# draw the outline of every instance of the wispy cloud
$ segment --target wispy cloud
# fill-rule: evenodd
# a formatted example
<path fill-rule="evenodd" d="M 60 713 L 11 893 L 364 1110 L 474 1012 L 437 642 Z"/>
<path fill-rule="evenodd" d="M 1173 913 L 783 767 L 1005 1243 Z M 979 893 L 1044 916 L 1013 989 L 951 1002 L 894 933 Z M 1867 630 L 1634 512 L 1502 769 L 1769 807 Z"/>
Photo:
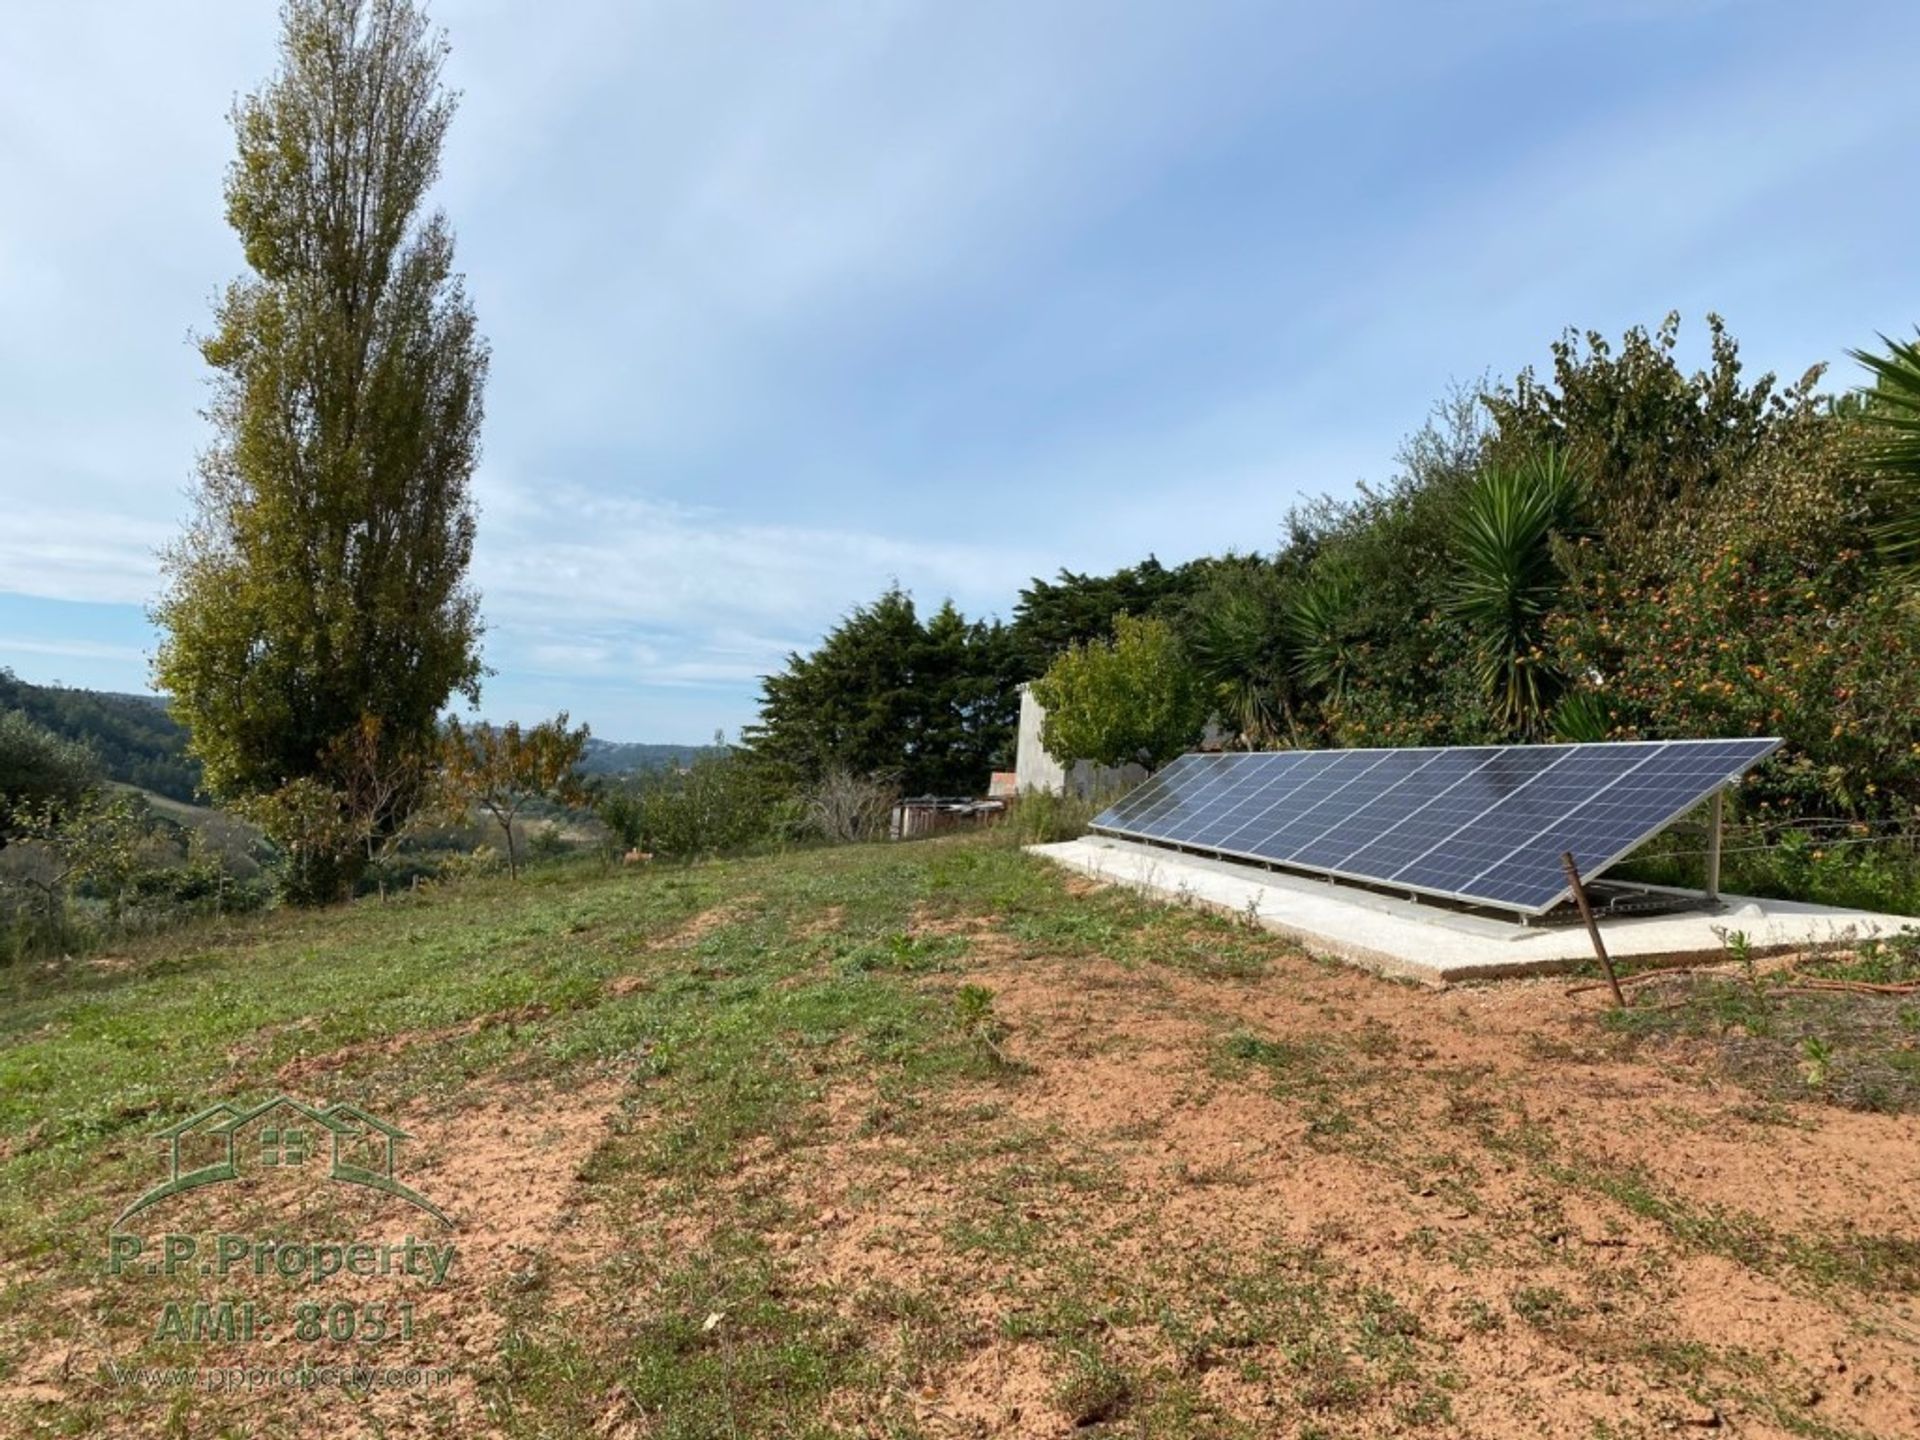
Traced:
<path fill-rule="evenodd" d="M 13 635 L 0 635 L 0 655 L 19 654 L 69 659 L 98 660 L 136 664 L 144 662 L 147 653 L 135 645 L 119 645 L 79 640 L 46 641 Z"/>
<path fill-rule="evenodd" d="M 526 713 L 571 704 L 609 735 L 697 735 L 750 714 L 754 679 L 896 578 L 923 599 L 1004 611 L 1027 575 L 1273 544 L 1291 502 L 1375 475 L 1449 380 L 1538 362 L 1562 325 L 1619 327 L 1714 306 L 1726 313 L 1754 365 L 1789 372 L 1917 320 L 1903 237 L 1920 225 L 1920 97 L 1904 69 L 1920 38 L 1920 10 L 1887 0 L 1817 25 L 1788 0 L 1315 5 L 1213 0 L 1182 6 L 826 0 L 805 6 L 584 0 L 534 13 L 514 0 L 441 0 L 463 102 L 440 190 L 494 355 L 476 571 L 490 627 L 488 709 Z M 199 426 L 200 364 L 185 339 L 241 259 L 219 216 L 227 103 L 272 65 L 273 7 L 190 0 L 157 8 L 74 0 L 12 14 L 0 62 L 0 458 L 0 592 L 135 607 L 159 588 L 153 551 L 180 522 Z M 44 648 L 97 633 L 26 630 Z"/>
<path fill-rule="evenodd" d="M 47 599 L 143 605 L 158 593 L 158 550 L 172 538 L 172 526 L 164 520 L 101 510 L 87 504 L 83 496 L 67 504 L 6 496 L 6 525 L 0 528 L 0 590 Z"/>

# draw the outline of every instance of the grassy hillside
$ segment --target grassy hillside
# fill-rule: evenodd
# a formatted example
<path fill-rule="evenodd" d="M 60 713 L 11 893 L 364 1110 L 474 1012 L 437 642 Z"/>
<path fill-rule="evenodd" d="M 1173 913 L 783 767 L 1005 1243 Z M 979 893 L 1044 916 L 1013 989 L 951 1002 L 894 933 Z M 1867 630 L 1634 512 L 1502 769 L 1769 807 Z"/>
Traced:
<path fill-rule="evenodd" d="M 1914 1415 L 1920 1249 L 1913 1241 L 1911 1118 L 1838 1109 L 1802 1082 L 1782 1096 L 1726 1080 L 1707 1026 L 1670 1050 L 1656 1032 L 1617 1033 L 1557 982 L 1429 993 L 1309 961 L 1266 933 L 1086 886 L 989 837 L 850 848 L 683 869 L 560 869 L 323 912 L 271 914 L 175 934 L 89 964 L 9 974 L 0 1032 L 0 1433 L 67 1434 L 786 1436 L 1648 1436 L 1725 1421 L 1746 1436 L 1905 1434 Z M 163 1201 L 127 1233 L 454 1244 L 447 1277 L 253 1274 L 108 1272 L 112 1217 L 167 1172 L 158 1130 L 217 1101 L 246 1104 L 284 1092 L 314 1104 L 349 1101 L 407 1131 L 396 1175 L 454 1217 L 451 1231 L 396 1199 L 283 1165 Z M 415 1366 L 294 1397 L 172 1384 L 172 1367 L 302 1365 Z M 157 1335 L 166 1302 L 254 1301 L 277 1322 L 254 1342 Z M 413 1305 L 411 1336 L 348 1340 L 298 1334 L 300 1305 L 366 1325 L 369 1306 Z M 1891 1051 L 1912 1030 L 1895 1003 L 1875 1031 Z"/>
<path fill-rule="evenodd" d="M 200 778 L 200 765 L 186 753 L 187 731 L 168 714 L 165 698 L 31 684 L 0 668 L 0 710 L 20 708 L 41 725 L 60 735 L 89 744 L 99 756 L 108 778 L 186 803 L 194 803 Z M 580 770 L 587 775 L 613 776 L 642 773 L 686 765 L 714 747 L 669 743 L 617 742 L 591 738 Z"/>
<path fill-rule="evenodd" d="M 42 726 L 62 736 L 88 744 L 98 756 L 108 778 L 183 802 L 193 802 L 200 779 L 200 765 L 186 753 L 187 732 L 168 715 L 164 701 L 157 697 L 33 685 L 18 679 L 9 671 L 0 668 L 0 710 L 20 709 Z"/>

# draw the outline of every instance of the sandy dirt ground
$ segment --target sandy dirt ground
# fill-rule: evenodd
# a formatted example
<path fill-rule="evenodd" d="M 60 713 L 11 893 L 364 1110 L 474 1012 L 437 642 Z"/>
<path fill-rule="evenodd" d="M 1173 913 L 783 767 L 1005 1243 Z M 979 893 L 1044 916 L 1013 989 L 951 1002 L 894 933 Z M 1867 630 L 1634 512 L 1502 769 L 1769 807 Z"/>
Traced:
<path fill-rule="evenodd" d="M 1911 1297 L 1827 1284 L 1769 1256 L 1729 1258 L 1685 1226 L 1713 1224 L 1777 1237 L 1920 1236 L 1920 1121 L 1811 1106 L 1763 1108 L 1678 1055 L 1623 1059 L 1592 1020 L 1601 998 L 1546 980 L 1433 993 L 1299 960 L 1256 980 L 1225 980 L 1083 962 L 1034 964 L 1004 939 L 982 935 L 968 979 L 993 988 L 1023 1078 L 978 1092 L 973 1151 L 999 1131 L 1026 1161 L 1098 1167 L 1100 1177 L 1079 1187 L 1032 1186 L 1025 1217 L 1070 1233 L 1024 1260 L 956 1253 L 953 1226 L 982 1200 L 983 1161 L 929 1176 L 911 1138 L 861 1137 L 862 1096 L 843 1095 L 823 1144 L 773 1162 L 818 1228 L 795 1238 L 800 1272 L 852 1295 L 876 1283 L 929 1285 L 976 1322 L 970 1351 L 915 1394 L 920 1420 L 931 1434 L 1044 1438 L 1076 1432 L 1043 1346 L 1005 1335 L 1010 1294 L 1029 1303 L 1062 1254 L 1121 1276 L 1168 1270 L 1168 1256 L 1220 1256 L 1227 1265 L 1308 1252 L 1353 1282 L 1385 1292 L 1406 1316 L 1423 1362 L 1447 1372 L 1453 1432 L 1480 1437 L 1689 1433 L 1920 1436 L 1920 1313 Z M 1270 1342 L 1229 1336 L 1195 1356 L 1154 1352 L 1164 1336 L 1115 1334 L 1104 1341 L 1136 1366 L 1202 1366 L 1207 1395 L 1258 1432 L 1280 1435 L 1413 1433 L 1388 1394 L 1341 1407 L 1319 1428 L 1294 1416 L 1254 1361 Z M 1216 1057 L 1235 1034 L 1295 1045 L 1329 1063 L 1338 1078 L 1290 1095 L 1261 1068 L 1221 1067 Z M 1666 1208 L 1654 1219 L 1582 1178 L 1631 1176 Z"/>
<path fill-rule="evenodd" d="M 804 1144 L 750 1146 L 720 1190 L 782 1196 L 788 1221 L 764 1237 L 795 1290 L 827 1296 L 896 1377 L 886 1398 L 932 1437 L 1041 1437 L 1150 1432 L 1121 1385 L 1075 1391 L 1062 1383 L 1063 1343 L 1097 1353 L 1123 1375 L 1177 1375 L 1246 1433 L 1304 1437 L 1410 1434 L 1597 1437 L 1712 1432 L 1752 1436 L 1920 1436 L 1920 1318 L 1911 1287 L 1823 1271 L 1852 1242 L 1920 1238 L 1920 1119 L 1759 1102 L 1683 1048 L 1626 1050 L 1594 1022 L 1602 997 L 1545 980 L 1432 992 L 1284 955 L 1260 976 L 1207 975 L 1093 959 L 1034 960 L 989 917 L 945 925 L 969 940 L 962 968 L 914 983 L 991 990 L 1004 1074 L 962 1079 L 930 1096 L 911 1123 L 892 1123 L 882 1085 L 856 1068 L 830 1069 Z M 599 1257 L 630 1241 L 582 1174 L 624 1116 L 645 1117 L 628 1080 L 610 1075 L 522 1089 L 495 1080 L 451 1109 L 400 1117 L 424 1138 L 412 1181 L 460 1218 L 458 1270 L 420 1306 L 436 1320 L 409 1363 L 450 1366 L 455 1380 L 428 1396 L 395 1391 L 314 1434 L 491 1434 L 486 1398 L 477 1387 L 522 1293 L 535 1293 L 548 1322 L 593 1334 L 619 1299 L 597 1278 Z M 100 1368 L 85 1342 L 40 1354 L 5 1381 L 8 1397 L 53 1401 Z M 68 1297 L 109 1345 L 132 1313 L 104 1291 Z M 692 1251 L 705 1239 L 701 1214 L 683 1209 L 651 1223 L 650 1238 Z M 655 1428 L 612 1397 L 599 1433 L 639 1440 Z M 847 1432 L 878 1434 L 872 1396 L 847 1396 Z M 930 1320 L 915 1327 L 875 1296 L 908 1296 Z M 725 917 L 709 914 L 660 943 L 685 946 Z M 207 1208 L 193 1223 L 214 1230 L 244 1218 Z M 256 1193 L 206 1203 L 259 1208 L 273 1199 Z M 323 1076 L 344 1056 L 305 1062 Z"/>

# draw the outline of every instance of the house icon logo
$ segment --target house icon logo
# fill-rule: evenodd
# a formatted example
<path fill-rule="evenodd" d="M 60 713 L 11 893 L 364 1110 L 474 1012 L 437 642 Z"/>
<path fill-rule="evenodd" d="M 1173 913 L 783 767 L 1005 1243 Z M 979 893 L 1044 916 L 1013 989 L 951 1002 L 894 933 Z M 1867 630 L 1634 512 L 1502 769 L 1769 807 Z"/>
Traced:
<path fill-rule="evenodd" d="M 167 1142 L 169 1177 L 139 1197 L 114 1220 L 116 1228 L 157 1202 L 201 1187 L 239 1179 L 243 1167 L 273 1170 L 304 1166 L 324 1149 L 328 1157 L 327 1180 L 366 1187 L 396 1197 L 453 1228 L 454 1221 L 437 1206 L 394 1176 L 397 1144 L 413 1137 L 349 1102 L 317 1109 L 282 1094 L 246 1110 L 221 1102 L 158 1132 L 154 1138 Z"/>

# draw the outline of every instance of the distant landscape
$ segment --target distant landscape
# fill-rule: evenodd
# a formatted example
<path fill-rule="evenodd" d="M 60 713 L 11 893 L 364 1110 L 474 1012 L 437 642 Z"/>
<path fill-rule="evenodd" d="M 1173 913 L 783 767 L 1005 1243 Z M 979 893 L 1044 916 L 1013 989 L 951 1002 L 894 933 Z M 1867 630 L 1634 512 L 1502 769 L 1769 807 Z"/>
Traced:
<path fill-rule="evenodd" d="M 188 751 L 188 731 L 171 717 L 165 697 L 32 684 L 0 666 L 0 711 L 19 710 L 52 734 L 86 745 L 99 759 L 105 778 L 188 804 L 200 801 L 200 764 Z M 584 775 L 614 777 L 642 774 L 686 765 L 715 747 L 684 744 L 609 741 L 590 737 L 578 768 Z"/>

